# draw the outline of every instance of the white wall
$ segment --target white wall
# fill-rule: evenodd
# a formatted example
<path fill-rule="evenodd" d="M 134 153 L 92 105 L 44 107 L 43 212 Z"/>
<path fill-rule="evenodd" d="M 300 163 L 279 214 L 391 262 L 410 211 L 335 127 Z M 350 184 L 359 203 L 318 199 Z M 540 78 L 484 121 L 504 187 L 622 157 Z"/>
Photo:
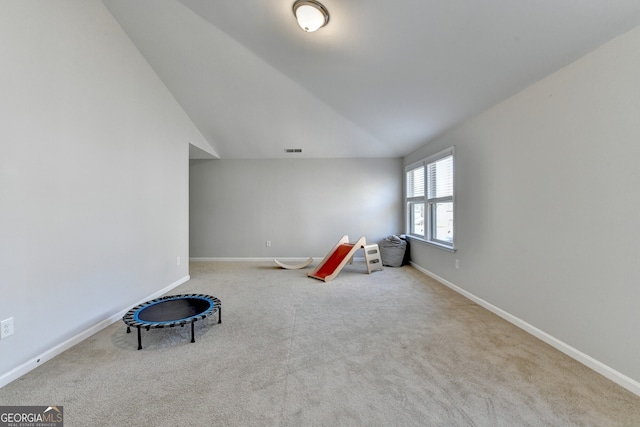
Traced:
<path fill-rule="evenodd" d="M 640 381 L 640 271 L 638 264 L 640 249 L 640 168 L 640 27 L 609 43 L 406 157 L 405 165 L 452 145 L 456 146 L 456 182 L 457 198 L 456 231 L 457 253 L 451 253 L 417 243 L 412 244 L 412 258 L 420 266 L 556 338 L 635 381 Z M 460 271 L 454 268 L 454 259 L 460 259 Z"/>
<path fill-rule="evenodd" d="M 402 230 L 402 159 L 274 159 L 270 160 L 192 160 L 190 170 L 190 256 L 196 258 L 323 257 L 345 233 L 354 241 L 364 235 L 371 243 Z M 266 240 L 271 240 L 272 247 L 265 247 Z"/>
<path fill-rule="evenodd" d="M 103 5 L 99 1 L 71 0 L 62 2 L 8 1 L 0 3 L 0 201 L 0 319 L 14 317 L 16 334 L 0 341 L 0 386 L 3 377 L 56 346 L 160 290 L 188 277 L 188 142 L 206 147 L 205 141 Z"/>

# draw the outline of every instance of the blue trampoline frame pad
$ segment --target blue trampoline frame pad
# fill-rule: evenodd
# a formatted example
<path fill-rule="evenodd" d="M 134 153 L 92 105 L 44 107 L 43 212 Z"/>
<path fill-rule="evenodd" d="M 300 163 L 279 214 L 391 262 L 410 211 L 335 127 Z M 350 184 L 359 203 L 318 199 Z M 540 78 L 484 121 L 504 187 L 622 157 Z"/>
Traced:
<path fill-rule="evenodd" d="M 181 295 L 165 296 L 148 301 L 134 307 L 123 316 L 123 321 L 127 326 L 127 333 L 131 332 L 131 327 L 136 327 L 138 331 L 138 350 L 142 349 L 141 338 L 141 328 L 145 328 L 148 332 L 151 328 L 172 328 L 178 326 L 182 327 L 191 323 L 191 343 L 195 342 L 194 323 L 218 312 L 218 323 L 221 323 L 221 301 L 215 297 L 203 294 L 183 294 Z"/>

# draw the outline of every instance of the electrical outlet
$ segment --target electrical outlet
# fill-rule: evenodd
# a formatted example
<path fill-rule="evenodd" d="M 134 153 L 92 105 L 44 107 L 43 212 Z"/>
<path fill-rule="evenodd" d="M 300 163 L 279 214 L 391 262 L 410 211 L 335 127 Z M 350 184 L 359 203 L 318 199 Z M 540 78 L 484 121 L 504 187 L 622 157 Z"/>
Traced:
<path fill-rule="evenodd" d="M 271 242 L 272 241 L 268 240 L 266 242 L 266 247 L 271 247 Z"/>
<path fill-rule="evenodd" d="M 14 329 L 13 318 L 11 317 L 0 322 L 0 339 L 5 338 L 11 335 L 13 335 L 14 331 Z"/>
<path fill-rule="evenodd" d="M 181 262 L 181 261 L 180 257 L 177 257 L 177 266 L 179 266 Z"/>
<path fill-rule="evenodd" d="M 459 269 L 460 268 L 459 264 L 459 260 L 457 259 L 455 259 L 455 269 Z"/>

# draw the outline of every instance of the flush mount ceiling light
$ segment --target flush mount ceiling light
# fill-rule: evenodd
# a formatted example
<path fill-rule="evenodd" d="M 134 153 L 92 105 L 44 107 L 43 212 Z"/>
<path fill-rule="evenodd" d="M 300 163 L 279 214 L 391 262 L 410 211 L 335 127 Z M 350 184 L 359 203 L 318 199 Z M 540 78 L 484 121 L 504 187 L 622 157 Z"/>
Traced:
<path fill-rule="evenodd" d="M 300 27 L 307 32 L 313 32 L 326 25 L 329 21 L 329 14 L 327 9 L 319 2 L 314 0 L 296 0 L 293 5 L 292 9 Z"/>

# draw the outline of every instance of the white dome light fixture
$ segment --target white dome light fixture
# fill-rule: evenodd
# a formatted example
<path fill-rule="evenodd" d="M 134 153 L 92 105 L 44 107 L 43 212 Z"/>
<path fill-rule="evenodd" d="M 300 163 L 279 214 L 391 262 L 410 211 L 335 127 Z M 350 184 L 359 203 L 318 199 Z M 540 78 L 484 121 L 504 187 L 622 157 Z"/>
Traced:
<path fill-rule="evenodd" d="M 327 9 L 319 2 L 314 0 L 296 0 L 293 4 L 293 12 L 297 20 L 300 27 L 307 32 L 313 32 L 326 25 L 329 21 L 329 14 Z"/>

